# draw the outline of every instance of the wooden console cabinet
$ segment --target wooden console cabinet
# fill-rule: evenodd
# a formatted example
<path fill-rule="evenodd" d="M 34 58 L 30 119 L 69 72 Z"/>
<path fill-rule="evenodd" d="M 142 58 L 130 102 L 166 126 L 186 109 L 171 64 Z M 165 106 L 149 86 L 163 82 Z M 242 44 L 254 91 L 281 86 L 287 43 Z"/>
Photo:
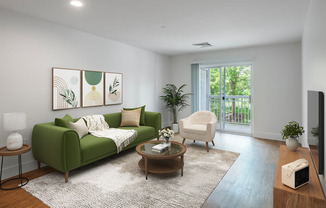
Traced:
<path fill-rule="evenodd" d="M 283 143 L 280 147 L 279 157 L 277 167 L 274 186 L 273 191 L 273 207 L 276 208 L 326 208 L 326 203 L 325 198 L 323 194 L 321 186 L 317 177 L 318 177 L 313 164 L 309 151 L 309 149 L 300 147 L 294 152 L 289 151 Z M 305 158 L 309 163 L 309 183 L 295 190 L 282 184 L 281 167 L 286 164 L 294 161 L 301 158 Z"/>

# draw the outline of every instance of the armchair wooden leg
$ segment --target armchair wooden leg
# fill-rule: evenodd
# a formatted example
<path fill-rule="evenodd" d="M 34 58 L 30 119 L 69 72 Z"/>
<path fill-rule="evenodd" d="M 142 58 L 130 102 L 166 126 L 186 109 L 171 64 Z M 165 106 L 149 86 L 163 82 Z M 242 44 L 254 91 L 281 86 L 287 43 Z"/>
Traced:
<path fill-rule="evenodd" d="M 206 143 L 206 148 L 207 152 L 209 152 L 208 143 L 207 141 Z"/>
<path fill-rule="evenodd" d="M 38 169 L 42 168 L 41 167 L 41 162 L 39 161 L 37 161 Z"/>
<path fill-rule="evenodd" d="M 184 144 L 186 139 L 184 137 L 182 143 L 183 144 Z"/>
<path fill-rule="evenodd" d="M 193 143 L 195 143 L 195 140 L 193 140 Z"/>
<path fill-rule="evenodd" d="M 214 141 L 212 141 L 213 146 L 215 146 Z"/>
<path fill-rule="evenodd" d="M 65 183 L 69 182 L 68 181 L 69 175 L 69 171 L 67 172 L 65 172 Z"/>

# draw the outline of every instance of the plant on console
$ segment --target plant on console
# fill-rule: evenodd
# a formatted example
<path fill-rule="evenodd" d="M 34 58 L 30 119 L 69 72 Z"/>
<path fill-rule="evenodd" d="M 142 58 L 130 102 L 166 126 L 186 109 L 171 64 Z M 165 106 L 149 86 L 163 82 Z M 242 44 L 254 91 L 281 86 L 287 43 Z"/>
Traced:
<path fill-rule="evenodd" d="M 286 144 L 289 150 L 294 151 L 297 149 L 299 143 L 297 139 L 305 132 L 303 127 L 299 125 L 296 121 L 291 121 L 287 126 L 286 124 L 284 128 L 281 132 L 282 136 L 282 139 L 286 140 Z"/>

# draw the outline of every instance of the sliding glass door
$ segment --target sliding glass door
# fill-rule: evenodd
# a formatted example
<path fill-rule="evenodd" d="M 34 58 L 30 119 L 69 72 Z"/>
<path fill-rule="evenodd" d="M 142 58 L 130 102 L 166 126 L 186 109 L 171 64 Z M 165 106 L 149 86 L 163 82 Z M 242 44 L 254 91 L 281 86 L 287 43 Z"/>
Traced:
<path fill-rule="evenodd" d="M 251 121 L 252 119 L 251 114 L 252 110 L 251 97 L 251 65 L 236 65 L 232 66 L 221 66 L 205 68 L 209 77 L 209 84 L 208 105 L 208 109 L 216 114 L 218 121 L 217 130 L 226 131 L 242 133 L 251 134 Z"/>

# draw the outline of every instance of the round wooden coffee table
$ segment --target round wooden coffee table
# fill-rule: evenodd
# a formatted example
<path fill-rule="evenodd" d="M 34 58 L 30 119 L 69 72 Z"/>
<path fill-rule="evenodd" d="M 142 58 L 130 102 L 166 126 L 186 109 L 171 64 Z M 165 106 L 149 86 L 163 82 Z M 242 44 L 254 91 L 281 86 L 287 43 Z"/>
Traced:
<path fill-rule="evenodd" d="M 163 143 L 163 141 L 150 141 L 138 145 L 136 148 L 137 153 L 143 157 L 138 164 L 141 169 L 145 171 L 146 175 L 146 181 L 149 172 L 154 173 L 171 173 L 181 169 L 181 176 L 183 176 L 184 158 L 184 154 L 188 148 L 182 144 L 177 142 L 171 141 L 171 145 L 168 150 L 161 153 L 155 152 L 152 151 L 152 147 L 158 144 Z"/>

